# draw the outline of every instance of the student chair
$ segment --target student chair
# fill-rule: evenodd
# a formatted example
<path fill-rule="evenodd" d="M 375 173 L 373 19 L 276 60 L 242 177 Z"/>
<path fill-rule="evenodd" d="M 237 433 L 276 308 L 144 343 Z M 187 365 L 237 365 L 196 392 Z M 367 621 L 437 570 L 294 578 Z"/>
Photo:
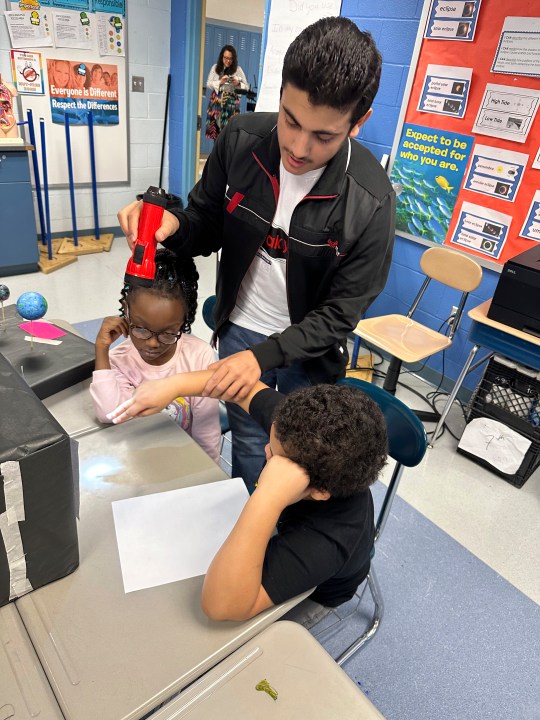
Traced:
<path fill-rule="evenodd" d="M 219 405 L 219 414 L 222 440 L 221 438 L 220 455 L 222 460 L 227 466 L 231 467 L 230 463 L 222 456 L 223 447 L 227 434 L 230 430 L 226 406 L 224 402 L 220 400 Z M 216 299 L 215 295 L 207 298 L 203 304 L 202 313 L 203 319 L 208 327 L 213 331 L 215 330 L 215 320 L 213 314 Z"/>
<path fill-rule="evenodd" d="M 459 326 L 468 294 L 479 286 L 482 278 L 482 268 L 473 258 L 444 247 L 432 247 L 424 252 L 420 261 L 420 266 L 426 276 L 419 291 L 406 315 L 394 314 L 375 317 L 361 320 L 354 331 L 356 335 L 387 353 L 391 356 L 383 387 L 394 396 L 403 361 L 411 363 L 420 361 L 450 347 L 454 336 Z M 436 331 L 412 318 L 432 279 L 462 293 L 450 323 L 450 333 L 446 335 Z M 417 416 L 423 421 L 439 421 L 439 413 L 423 411 L 415 411 Z M 357 362 L 359 340 L 355 340 L 351 366 Z"/>
<path fill-rule="evenodd" d="M 347 384 L 367 394 L 380 408 L 386 421 L 388 440 L 388 454 L 396 463 L 381 506 L 376 524 L 374 543 L 371 553 L 372 564 L 367 579 L 366 587 L 370 590 L 374 605 L 373 617 L 368 627 L 335 661 L 341 666 L 348 660 L 376 634 L 383 618 L 384 606 L 382 595 L 376 576 L 373 561 L 375 554 L 375 546 L 384 529 L 405 467 L 414 467 L 420 463 L 426 451 L 427 445 L 427 438 L 424 426 L 413 412 L 401 401 L 382 388 L 359 379 L 346 377 L 338 384 Z M 334 613 L 339 621 L 345 620 L 351 613 L 343 618 L 339 616 L 337 607 Z M 360 603 L 360 596 L 358 598 L 357 608 Z M 335 624 L 325 629 L 332 629 Z"/>

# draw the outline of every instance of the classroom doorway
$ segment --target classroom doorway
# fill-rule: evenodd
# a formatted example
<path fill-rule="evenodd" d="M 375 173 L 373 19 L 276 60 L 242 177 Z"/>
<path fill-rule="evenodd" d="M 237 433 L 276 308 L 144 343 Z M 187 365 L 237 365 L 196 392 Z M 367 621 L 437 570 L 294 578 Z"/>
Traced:
<path fill-rule="evenodd" d="M 233 45 L 237 52 L 239 65 L 243 70 L 252 89 L 257 93 L 262 44 L 262 30 L 264 23 L 265 0 L 242 0 L 225 6 L 219 0 L 207 0 L 204 22 L 204 44 L 201 58 L 202 96 L 200 122 L 200 135 L 198 165 L 200 172 L 213 146 L 213 141 L 205 137 L 205 130 L 208 102 L 211 92 L 205 84 L 210 70 L 217 60 L 221 49 L 226 44 Z M 241 95 L 240 102 L 241 113 L 249 110 L 247 95 Z"/>

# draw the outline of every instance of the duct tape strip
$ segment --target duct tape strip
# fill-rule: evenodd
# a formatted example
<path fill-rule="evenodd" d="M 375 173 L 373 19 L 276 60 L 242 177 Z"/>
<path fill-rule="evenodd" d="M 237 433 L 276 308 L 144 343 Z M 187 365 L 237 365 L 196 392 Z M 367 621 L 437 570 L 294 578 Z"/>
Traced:
<path fill-rule="evenodd" d="M 13 600 L 33 590 L 32 586 L 27 577 L 26 560 L 18 523 L 10 523 L 8 517 L 8 512 L 0 514 L 0 531 L 6 551 L 7 559 L 10 575 L 10 588 L 9 601 Z"/>
<path fill-rule="evenodd" d="M 24 500 L 22 479 L 19 462 L 13 461 L 8 461 L 1 464 L 1 471 L 3 479 L 6 512 L 9 526 L 25 520 Z"/>

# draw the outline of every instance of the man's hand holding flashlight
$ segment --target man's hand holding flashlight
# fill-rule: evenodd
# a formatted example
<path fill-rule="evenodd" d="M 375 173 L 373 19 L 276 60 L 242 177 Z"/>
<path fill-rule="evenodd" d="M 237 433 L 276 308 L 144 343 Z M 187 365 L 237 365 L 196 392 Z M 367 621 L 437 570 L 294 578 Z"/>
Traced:
<path fill-rule="evenodd" d="M 142 206 L 142 201 L 135 201 L 120 210 L 117 217 L 121 228 L 127 239 L 130 250 L 132 250 L 138 235 L 138 229 Z M 179 220 L 169 211 L 165 210 L 163 214 L 162 222 L 155 234 L 156 242 L 162 242 L 178 231 L 180 224 Z"/>

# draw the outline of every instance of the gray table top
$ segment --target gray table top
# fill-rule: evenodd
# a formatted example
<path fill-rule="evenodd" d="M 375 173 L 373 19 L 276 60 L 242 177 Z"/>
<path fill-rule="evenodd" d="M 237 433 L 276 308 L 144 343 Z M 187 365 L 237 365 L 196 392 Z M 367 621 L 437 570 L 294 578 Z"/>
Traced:
<path fill-rule="evenodd" d="M 15 720 L 31 720 L 37 717 L 49 720 L 64 720 L 60 710 L 22 622 L 14 604 L 10 604 L 0 608 L 0 719 L 11 718 Z"/>
<path fill-rule="evenodd" d="M 71 575 L 20 598 L 16 604 L 65 716 L 70 720 L 130 720 L 140 718 L 200 676 L 287 611 L 296 601 L 271 609 L 247 622 L 214 622 L 207 619 L 200 607 L 202 576 L 128 594 L 124 594 L 111 505 L 114 500 L 222 480 L 226 475 L 190 438 L 163 414 L 116 426 L 107 426 L 79 437 L 81 512 L 79 528 L 81 566 Z M 68 432 L 77 432 L 94 423 L 84 387 L 67 390 L 46 403 Z"/>
<path fill-rule="evenodd" d="M 179 720 L 187 716 L 192 720 L 206 720 L 210 718 L 256 718 L 260 720 L 297 720 L 302 717 L 311 720 L 383 720 L 382 716 L 357 686 L 335 662 L 305 628 L 295 623 L 285 621 L 275 623 L 240 648 L 155 714 L 151 720 Z M 277 694 L 277 698 L 255 687 L 264 679 Z"/>

